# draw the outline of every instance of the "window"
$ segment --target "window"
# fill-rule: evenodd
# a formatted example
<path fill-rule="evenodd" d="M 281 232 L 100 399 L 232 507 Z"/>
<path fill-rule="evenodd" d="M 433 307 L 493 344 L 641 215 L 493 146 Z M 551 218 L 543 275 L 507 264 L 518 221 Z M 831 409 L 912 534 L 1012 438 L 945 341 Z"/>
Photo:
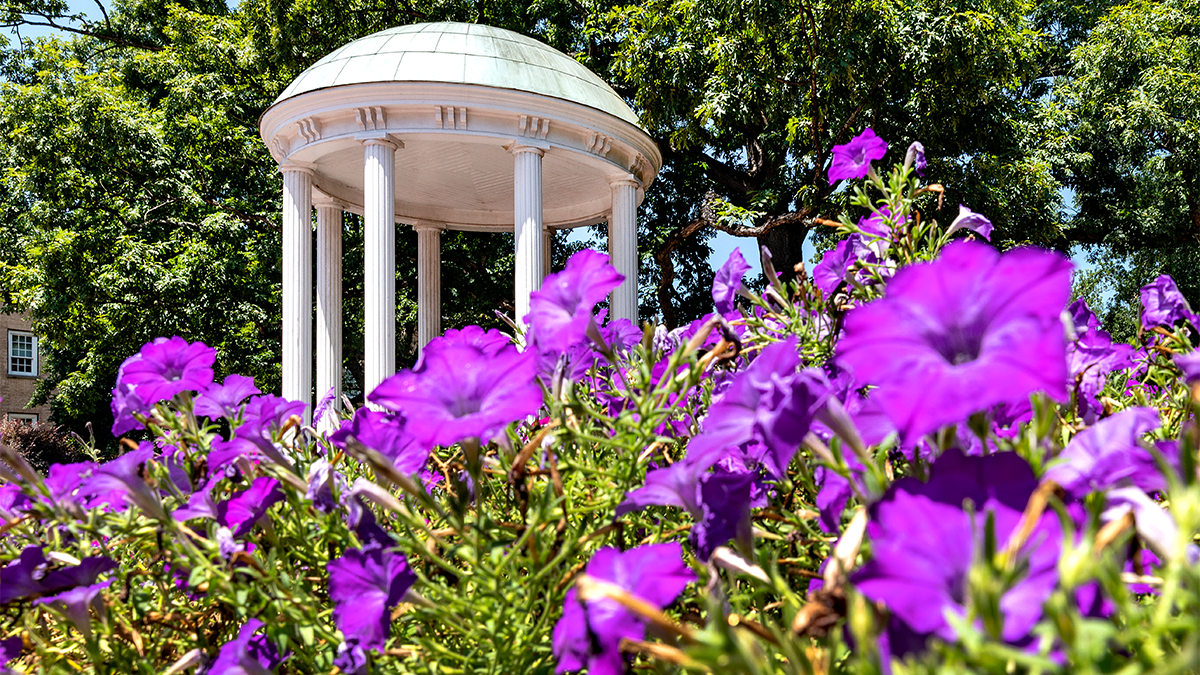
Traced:
<path fill-rule="evenodd" d="M 7 413 L 7 417 L 12 420 L 37 426 L 38 420 L 38 414 L 17 413 Z"/>
<path fill-rule="evenodd" d="M 10 331 L 8 349 L 9 356 L 8 363 L 8 375 L 34 377 L 38 375 L 37 351 L 37 340 L 33 333 Z"/>

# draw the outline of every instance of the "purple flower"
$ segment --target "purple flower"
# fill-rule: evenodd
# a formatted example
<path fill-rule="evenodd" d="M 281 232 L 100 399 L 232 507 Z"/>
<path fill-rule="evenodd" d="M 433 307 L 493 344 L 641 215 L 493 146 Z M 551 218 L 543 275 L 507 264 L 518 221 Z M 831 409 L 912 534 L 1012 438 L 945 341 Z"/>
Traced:
<path fill-rule="evenodd" d="M 564 351 L 574 344 L 587 339 L 588 326 L 592 323 L 592 312 L 596 304 L 601 301 L 625 279 L 610 265 L 608 256 L 589 249 L 585 249 L 573 254 L 562 271 L 546 276 L 539 291 L 534 291 L 530 297 L 530 313 L 524 318 L 540 348 L 559 352 Z"/>
<path fill-rule="evenodd" d="M 895 228 L 903 228 L 908 220 L 907 216 L 894 217 L 887 206 L 882 206 L 878 213 L 873 213 L 869 216 L 860 219 L 856 226 L 865 234 L 888 241 L 892 240 L 895 233 Z M 874 252 L 881 258 L 886 248 Z"/>
<path fill-rule="evenodd" d="M 1175 355 L 1173 359 L 1176 366 L 1180 369 L 1183 374 L 1184 383 L 1191 385 L 1200 380 L 1200 350 L 1188 353 Z"/>
<path fill-rule="evenodd" d="M 795 336 L 791 336 L 784 341 L 767 346 L 745 370 L 735 376 L 726 390 L 710 409 L 701 434 L 692 440 L 688 449 L 688 461 L 702 468 L 710 466 L 728 454 L 731 449 L 753 440 L 763 443 L 769 449 L 762 461 L 770 473 L 777 478 L 785 477 L 788 465 L 828 394 L 829 384 L 823 373 L 815 369 L 797 370 L 800 364 Z"/>
<path fill-rule="evenodd" d="M 288 466 L 289 463 L 275 443 L 275 437 L 290 417 L 303 415 L 306 406 L 303 402 L 290 400 L 270 394 L 252 397 L 243 412 L 243 422 L 234 433 L 234 437 L 227 446 L 221 448 L 222 452 L 219 455 L 214 442 L 214 450 L 209 456 L 209 468 L 211 473 L 240 456 L 258 454 L 282 466 Z"/>
<path fill-rule="evenodd" d="M 23 639 L 18 635 L 0 640 L 0 673 L 6 672 L 4 666 L 11 661 L 19 657 L 23 649 Z"/>
<path fill-rule="evenodd" d="M 147 405 L 135 391 L 135 387 L 130 384 L 118 382 L 113 391 L 113 397 L 110 407 L 114 420 L 111 431 L 114 436 L 118 436 L 132 430 L 144 428 L 141 422 L 134 417 L 134 413 L 146 414 L 151 406 Z"/>
<path fill-rule="evenodd" d="M 189 343 L 176 335 L 170 339 L 162 337 L 144 345 L 138 353 L 125 360 L 119 369 L 114 394 L 121 392 L 127 396 L 129 392 L 122 387 L 127 384 L 145 405 L 151 406 L 159 401 L 171 398 L 181 392 L 202 390 L 213 382 L 213 365 L 216 355 L 216 351 L 200 342 Z M 116 403 L 114 399 L 114 412 L 116 412 Z"/>
<path fill-rule="evenodd" d="M 1112 489 L 1107 496 L 1106 510 L 1101 514 L 1101 521 L 1108 522 L 1131 512 L 1134 518 L 1137 533 L 1152 551 L 1163 560 L 1173 560 L 1180 557 L 1188 565 L 1195 565 L 1200 562 L 1200 550 L 1188 535 L 1181 541 L 1179 528 L 1171 514 L 1139 488 L 1134 486 Z"/>
<path fill-rule="evenodd" d="M 644 635 L 644 626 L 641 619 L 613 600 L 607 598 L 582 602 L 578 598 L 576 589 L 572 588 L 566 595 L 563 615 L 553 630 L 553 652 L 557 660 L 556 672 L 561 673 L 587 668 L 592 675 L 620 675 L 626 672 L 626 661 L 618 649 L 622 638 L 641 639 Z M 592 578 L 613 583 L 633 595 L 660 609 L 671 603 L 695 577 L 689 567 L 683 562 L 679 543 L 665 543 L 641 546 L 622 553 L 611 546 L 597 550 L 584 571 Z"/>
<path fill-rule="evenodd" d="M 154 458 L 155 448 L 151 443 L 143 442 L 137 449 L 96 467 L 91 476 L 83 481 L 78 492 L 78 498 L 94 497 L 86 506 L 90 508 L 96 505 L 106 503 L 116 510 L 122 510 L 127 502 L 132 502 L 148 515 L 160 519 L 165 519 L 166 515 L 156 491 L 148 486 L 142 475 L 145 464 Z"/>
<path fill-rule="evenodd" d="M 508 424 L 534 413 L 542 406 L 542 392 L 535 380 L 537 361 L 533 351 L 520 352 L 512 344 L 482 346 L 475 341 L 464 339 L 460 335 L 439 337 L 429 343 L 418 370 L 403 371 L 385 380 L 368 396 L 368 400 L 403 415 L 406 420 L 405 429 L 427 448 L 437 445 L 449 445 L 467 438 L 488 439 Z"/>
<path fill-rule="evenodd" d="M 110 579 L 101 583 L 85 586 L 79 586 L 52 596 L 35 600 L 34 604 L 42 604 L 48 606 L 66 618 L 85 636 L 91 636 L 90 617 L 90 610 L 94 608 L 99 616 L 103 619 L 106 613 L 106 606 L 100 596 L 100 591 L 109 586 L 114 580 Z"/>
<path fill-rule="evenodd" d="M 705 468 L 683 461 L 665 468 L 648 471 L 644 486 L 626 494 L 626 498 L 616 509 L 616 517 L 654 505 L 671 506 L 686 509 L 696 522 L 691 531 L 691 543 L 699 558 L 707 560 L 715 549 L 733 539 L 746 548 L 751 547 L 750 511 L 755 475 L 749 472 L 738 473 L 722 470 L 706 473 Z"/>
<path fill-rule="evenodd" d="M 1165 274 L 1159 276 L 1156 280 L 1140 289 L 1142 307 L 1141 322 L 1143 329 L 1147 330 L 1160 326 L 1170 329 L 1180 320 L 1195 322 L 1196 318 L 1187 302 L 1171 277 Z"/>
<path fill-rule="evenodd" d="M 840 531 L 842 514 L 854 492 L 854 484 L 861 485 L 862 479 L 865 469 L 859 461 L 852 455 L 847 454 L 844 459 L 850 472 L 850 478 L 843 476 L 831 468 L 823 465 L 814 468 L 814 481 L 820 486 L 815 501 L 820 516 L 818 522 L 822 532 L 833 533 Z"/>
<path fill-rule="evenodd" d="M 825 298 L 829 299 L 837 288 L 847 277 L 848 273 L 857 261 L 854 243 L 850 240 L 859 235 L 851 235 L 851 239 L 840 240 L 834 249 L 824 253 L 821 261 L 813 269 L 812 276 L 816 285 L 822 292 Z"/>
<path fill-rule="evenodd" d="M 349 437 L 353 437 L 364 446 L 375 450 L 391 460 L 399 471 L 407 475 L 420 471 L 425 465 L 430 454 L 429 447 L 419 442 L 407 429 L 404 418 L 399 416 L 360 407 L 351 420 L 343 421 L 342 426 L 329 437 L 330 442 L 337 447 L 344 448 Z"/>
<path fill-rule="evenodd" d="M 736 298 L 746 272 L 751 269 L 739 249 L 735 248 L 727 260 L 715 274 L 712 289 L 712 295 L 717 312 L 723 315 L 736 310 Z"/>
<path fill-rule="evenodd" d="M 260 476 L 254 480 L 248 488 L 232 494 L 228 500 L 217 504 L 212 496 L 212 491 L 221 477 L 210 479 L 206 486 L 192 495 L 186 508 L 179 509 L 174 512 L 174 517 L 179 520 L 189 520 L 195 518 L 206 518 L 216 520 L 219 525 L 229 529 L 231 537 L 241 537 L 248 533 L 251 527 L 263 517 L 271 506 L 284 500 L 284 496 L 276 479 L 264 476 Z"/>
<path fill-rule="evenodd" d="M 924 177 L 924 171 L 927 165 L 923 144 L 919 142 L 914 141 L 909 147 L 905 157 L 904 168 L 914 167 L 918 175 Z"/>
<path fill-rule="evenodd" d="M 858 136 L 853 139 L 848 144 L 832 146 L 833 160 L 828 172 L 830 185 L 841 179 L 857 179 L 866 176 L 870 170 L 872 161 L 879 160 L 885 156 L 887 149 L 887 143 L 878 137 L 871 128 L 867 128 Z"/>
<path fill-rule="evenodd" d="M 330 599 L 334 602 L 334 622 L 348 641 L 353 641 L 364 649 L 383 650 L 389 635 L 391 609 L 398 605 L 405 592 L 415 583 L 416 577 L 402 554 L 376 549 L 369 550 L 347 549 L 342 557 L 328 563 Z"/>
<path fill-rule="evenodd" d="M 259 619 L 250 619 L 239 631 L 237 638 L 223 645 L 215 660 L 206 668 L 202 670 L 202 675 L 264 675 L 273 671 L 287 656 L 281 657 L 275 644 L 265 635 L 254 635 L 264 625 Z"/>
<path fill-rule="evenodd" d="M 905 445 L 944 425 L 960 422 L 976 411 L 1021 400 L 1040 390 L 1061 401 L 1067 397 L 1066 343 L 1060 317 L 1070 294 L 1071 263 L 1057 253 L 1022 248 L 1002 255 L 984 244 L 962 241 L 947 246 L 938 260 L 906 267 L 896 274 L 883 299 L 852 310 L 845 319 L 845 336 L 837 347 L 837 363 L 851 372 L 856 381 L 879 385 L 871 394 L 898 429 Z"/>
<path fill-rule="evenodd" d="M 22 550 L 19 558 L 0 568 L 0 605 L 25 597 L 50 594 L 78 586 L 88 586 L 94 584 L 98 576 L 117 567 L 117 563 L 107 557 L 97 556 L 84 558 L 79 565 L 56 569 L 52 569 L 40 546 L 29 546 Z"/>
<path fill-rule="evenodd" d="M 1059 456 L 1058 461 L 1047 470 L 1045 479 L 1054 481 L 1074 497 L 1081 498 L 1093 491 L 1104 491 L 1120 485 L 1132 485 L 1147 491 L 1166 489 L 1168 483 L 1159 470 L 1151 453 L 1138 443 L 1142 437 L 1161 426 L 1158 412 L 1151 408 L 1140 407 L 1128 409 L 1103 420 L 1077 434 Z"/>
<path fill-rule="evenodd" d="M 1023 507 L 1036 485 L 1031 468 L 1013 452 L 971 459 L 952 449 L 933 464 L 928 485 L 910 478 L 895 482 L 881 501 L 872 506 L 868 533 L 872 542 L 873 558 L 851 576 L 852 582 L 862 594 L 873 601 L 884 603 L 909 636 L 899 642 L 918 650 L 926 637 L 935 635 L 951 642 L 958 637 L 946 615 L 966 616 L 972 596 L 968 588 L 971 568 L 983 556 L 985 528 L 990 519 L 994 524 L 997 550 L 1003 550 L 1020 523 Z M 1002 624 L 997 637 L 1014 644 L 1023 641 L 1041 616 L 1042 605 L 1055 588 L 1061 535 L 1055 514 L 1046 513 L 1017 551 L 1022 576 L 1012 581 L 998 601 Z M 973 502 L 972 512 L 963 508 L 964 499 Z"/>
<path fill-rule="evenodd" d="M 45 483 L 52 501 L 58 504 L 64 504 L 70 501 L 74 501 L 76 491 L 98 466 L 93 461 L 68 464 L 55 464 L 50 466 Z"/>
<path fill-rule="evenodd" d="M 234 418 L 242 402 L 250 396 L 262 393 L 254 384 L 253 378 L 235 374 L 228 375 L 222 384 L 218 385 L 214 383 L 207 386 L 195 399 L 194 411 L 196 415 L 206 416 L 213 419 L 224 416 Z"/>
<path fill-rule="evenodd" d="M 974 231 L 984 238 L 990 240 L 990 235 L 993 229 L 993 225 L 989 219 L 982 215 L 972 211 L 968 208 L 960 204 L 960 211 L 958 215 L 951 224 L 947 234 L 949 236 L 960 229 L 966 229 Z"/>

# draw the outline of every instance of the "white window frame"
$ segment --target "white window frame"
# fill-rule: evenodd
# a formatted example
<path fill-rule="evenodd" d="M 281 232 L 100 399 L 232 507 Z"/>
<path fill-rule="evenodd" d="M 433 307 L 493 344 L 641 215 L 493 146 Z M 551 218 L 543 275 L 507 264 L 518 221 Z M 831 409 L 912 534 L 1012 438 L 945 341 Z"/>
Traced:
<path fill-rule="evenodd" d="M 14 413 L 10 412 L 5 415 L 10 419 L 16 421 L 27 422 L 34 426 L 36 426 L 39 422 L 38 414 L 34 413 Z"/>
<path fill-rule="evenodd" d="M 6 369 L 9 376 L 35 378 L 39 375 L 39 368 L 38 339 L 36 335 L 27 331 L 20 331 L 10 330 L 8 333 L 8 353 Z M 32 372 L 25 372 L 14 369 L 14 345 L 18 337 L 24 338 L 25 337 L 31 338 L 32 342 Z"/>

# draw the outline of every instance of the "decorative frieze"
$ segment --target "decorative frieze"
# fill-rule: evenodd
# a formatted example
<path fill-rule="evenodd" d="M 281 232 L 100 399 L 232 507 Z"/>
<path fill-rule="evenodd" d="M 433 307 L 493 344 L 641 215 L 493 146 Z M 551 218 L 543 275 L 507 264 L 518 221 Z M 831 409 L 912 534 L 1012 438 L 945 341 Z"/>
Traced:
<path fill-rule="evenodd" d="M 467 117 L 467 107 L 439 106 L 435 106 L 435 122 L 437 128 L 441 129 L 468 130 Z"/>
<path fill-rule="evenodd" d="M 297 130 L 306 143 L 312 143 L 322 139 L 320 128 L 318 123 L 312 116 L 301 120 L 296 123 Z"/>
<path fill-rule="evenodd" d="M 607 157 L 611 147 L 611 139 L 607 136 L 597 133 L 592 133 L 587 148 L 588 151 L 601 157 Z"/>
<path fill-rule="evenodd" d="M 379 106 L 370 106 L 372 107 L 356 108 L 356 119 L 361 131 L 381 131 L 387 128 L 385 113 L 383 107 Z"/>
<path fill-rule="evenodd" d="M 541 140 L 545 140 L 549 131 L 550 119 L 527 115 L 520 115 L 518 122 L 518 128 L 519 132 L 523 137 Z"/>

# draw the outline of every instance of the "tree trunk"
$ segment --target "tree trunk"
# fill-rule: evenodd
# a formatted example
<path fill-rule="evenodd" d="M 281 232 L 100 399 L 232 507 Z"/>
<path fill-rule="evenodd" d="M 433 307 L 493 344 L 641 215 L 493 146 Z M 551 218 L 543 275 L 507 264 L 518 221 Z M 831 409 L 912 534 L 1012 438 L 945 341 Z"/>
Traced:
<path fill-rule="evenodd" d="M 799 224 L 791 224 L 773 228 L 764 234 L 757 237 L 758 246 L 766 246 L 771 253 L 773 266 L 780 275 L 780 280 L 786 283 L 796 278 L 795 266 L 803 263 L 803 244 L 809 229 Z"/>

